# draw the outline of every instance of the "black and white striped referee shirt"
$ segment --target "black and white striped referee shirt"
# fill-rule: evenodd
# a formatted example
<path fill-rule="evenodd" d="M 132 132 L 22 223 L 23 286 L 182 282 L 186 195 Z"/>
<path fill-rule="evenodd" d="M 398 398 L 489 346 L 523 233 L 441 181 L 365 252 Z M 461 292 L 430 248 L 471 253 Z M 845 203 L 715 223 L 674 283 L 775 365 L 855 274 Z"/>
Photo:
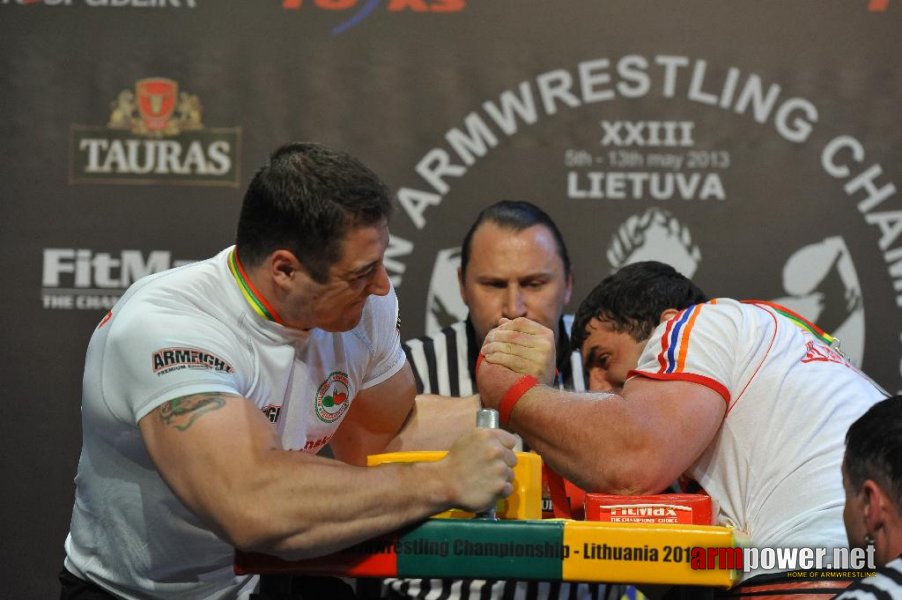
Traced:
<path fill-rule="evenodd" d="M 877 570 L 875 575 L 860 580 L 852 584 L 834 599 L 837 600 L 897 600 L 902 598 L 902 555 L 896 558 Z"/>

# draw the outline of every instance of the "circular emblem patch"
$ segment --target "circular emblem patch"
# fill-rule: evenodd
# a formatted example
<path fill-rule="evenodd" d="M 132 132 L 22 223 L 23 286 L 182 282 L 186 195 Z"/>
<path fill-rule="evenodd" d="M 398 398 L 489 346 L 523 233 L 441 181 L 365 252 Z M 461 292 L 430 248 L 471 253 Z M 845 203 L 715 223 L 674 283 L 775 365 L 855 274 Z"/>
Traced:
<path fill-rule="evenodd" d="M 318 418 L 325 423 L 332 423 L 340 418 L 347 410 L 350 404 L 349 398 L 350 394 L 348 374 L 338 371 L 331 373 L 319 387 L 315 397 L 315 411 Z"/>

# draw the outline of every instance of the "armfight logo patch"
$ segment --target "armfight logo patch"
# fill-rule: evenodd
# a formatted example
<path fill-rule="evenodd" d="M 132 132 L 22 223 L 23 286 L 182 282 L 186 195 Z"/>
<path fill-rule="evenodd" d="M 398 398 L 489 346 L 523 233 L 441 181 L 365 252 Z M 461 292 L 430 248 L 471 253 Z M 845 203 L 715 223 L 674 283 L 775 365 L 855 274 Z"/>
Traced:
<path fill-rule="evenodd" d="M 215 354 L 196 348 L 165 348 L 152 353 L 152 369 L 155 374 L 160 375 L 183 369 L 205 369 L 230 373 L 234 371 L 233 367 L 226 361 Z"/>

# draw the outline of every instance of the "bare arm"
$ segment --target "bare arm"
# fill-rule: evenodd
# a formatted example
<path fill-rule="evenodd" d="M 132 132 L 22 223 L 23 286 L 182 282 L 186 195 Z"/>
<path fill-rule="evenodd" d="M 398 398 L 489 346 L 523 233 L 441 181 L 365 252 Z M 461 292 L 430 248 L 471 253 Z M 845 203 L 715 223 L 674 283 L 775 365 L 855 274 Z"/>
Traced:
<path fill-rule="evenodd" d="M 240 549 L 270 552 L 290 559 L 323 555 L 421 519 L 452 506 L 480 511 L 511 492 L 514 437 L 502 431 L 475 430 L 452 449 L 446 459 L 435 463 L 399 464 L 368 468 L 348 465 L 339 461 L 281 449 L 271 424 L 253 403 L 235 394 L 209 393 L 174 399 L 148 414 L 139 423 L 142 436 L 157 469 L 175 494 L 219 535 Z"/>
<path fill-rule="evenodd" d="M 336 458 L 351 464 L 366 465 L 366 456 L 386 451 L 388 444 L 397 437 L 400 430 L 413 418 L 415 391 L 415 382 L 409 365 L 406 363 L 401 370 L 383 383 L 359 392 L 353 401 L 352 406 L 330 444 Z"/>
<path fill-rule="evenodd" d="M 419 450 L 447 450 L 462 436 L 474 428 L 476 412 L 479 406 L 478 395 L 461 398 L 432 395 L 417 395 L 414 400 L 415 385 L 409 365 L 405 365 L 404 369 L 386 382 L 358 394 L 339 431 L 330 443 L 336 458 L 352 464 L 366 464 L 366 455 L 384 452 Z"/>
<path fill-rule="evenodd" d="M 386 450 L 390 451 L 425 450 L 446 450 L 459 438 L 473 429 L 475 425 L 476 413 L 480 406 L 479 395 L 453 397 L 423 394 L 417 396 L 415 408 L 399 435 L 392 441 Z"/>
<path fill-rule="evenodd" d="M 703 385 L 682 381 L 659 381 L 638 377 L 627 381 L 621 394 L 564 392 L 544 386 L 536 386 L 524 395 L 513 410 L 508 428 L 519 434 L 557 471 L 586 490 L 622 494 L 657 493 L 664 489 L 690 466 L 713 440 L 725 414 L 725 403 L 719 395 Z M 513 335 L 499 334 L 483 348 L 487 355 L 476 380 L 485 406 L 497 407 L 506 390 L 520 378 L 519 372 L 531 372 L 549 362 L 545 351 L 533 351 L 539 344 L 521 345 Z"/>

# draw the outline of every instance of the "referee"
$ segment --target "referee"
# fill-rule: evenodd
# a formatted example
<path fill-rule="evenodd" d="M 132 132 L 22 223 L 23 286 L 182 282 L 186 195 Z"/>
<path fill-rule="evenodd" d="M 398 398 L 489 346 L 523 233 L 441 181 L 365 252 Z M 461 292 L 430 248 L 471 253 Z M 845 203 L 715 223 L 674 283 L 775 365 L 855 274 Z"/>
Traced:
<path fill-rule="evenodd" d="M 573 280 L 569 256 L 559 229 L 545 212 L 531 203 L 520 201 L 502 201 L 483 209 L 464 238 L 458 275 L 462 298 L 469 311 L 467 319 L 454 323 L 435 335 L 406 341 L 403 346 L 416 379 L 419 406 L 441 402 L 444 412 L 474 413 L 479 404 L 475 382 L 475 363 L 485 335 L 503 317 L 511 319 L 524 316 L 539 322 L 555 331 L 557 342 L 557 386 L 573 390 L 585 391 L 582 365 L 578 351 L 571 350 L 569 335 L 572 316 L 562 314 L 570 299 Z M 608 591 L 604 585 L 561 582 L 523 582 L 483 580 L 389 579 L 383 583 L 382 597 L 390 599 L 442 598 L 451 600 L 524 598 L 529 599 L 604 599 Z M 448 439 L 408 441 L 412 444 L 445 447 L 474 423 L 472 417 L 444 419 L 448 426 L 441 434 Z M 543 510 L 549 504 L 543 499 Z"/>

